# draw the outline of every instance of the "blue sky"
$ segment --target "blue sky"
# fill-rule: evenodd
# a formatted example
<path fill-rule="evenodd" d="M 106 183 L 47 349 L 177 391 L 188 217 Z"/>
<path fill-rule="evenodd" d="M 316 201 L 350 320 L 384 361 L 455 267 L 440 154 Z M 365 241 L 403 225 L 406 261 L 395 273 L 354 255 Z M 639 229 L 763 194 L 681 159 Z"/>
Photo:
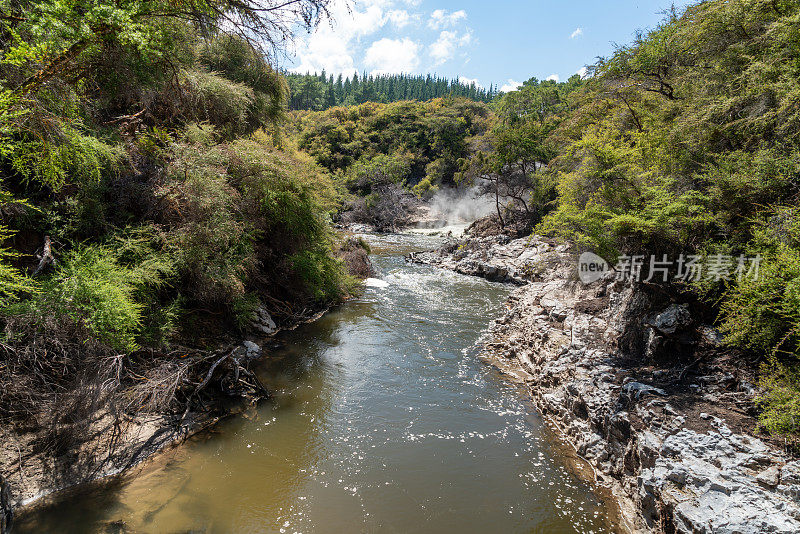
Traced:
<path fill-rule="evenodd" d="M 574 0 L 567 2 L 548 0 L 513 1 L 505 0 L 351 0 L 349 11 L 345 0 L 333 0 L 333 24 L 325 23 L 314 33 L 300 36 L 281 66 L 300 72 L 325 70 L 329 73 L 350 75 L 355 71 L 373 73 L 437 73 L 449 78 L 458 77 L 471 80 L 486 88 L 491 83 L 508 88 L 533 76 L 544 79 L 555 75 L 563 81 L 599 56 L 610 54 L 614 43 L 623 44 L 630 41 L 636 29 L 652 27 L 663 18 L 662 12 L 673 3 L 668 0 Z"/>

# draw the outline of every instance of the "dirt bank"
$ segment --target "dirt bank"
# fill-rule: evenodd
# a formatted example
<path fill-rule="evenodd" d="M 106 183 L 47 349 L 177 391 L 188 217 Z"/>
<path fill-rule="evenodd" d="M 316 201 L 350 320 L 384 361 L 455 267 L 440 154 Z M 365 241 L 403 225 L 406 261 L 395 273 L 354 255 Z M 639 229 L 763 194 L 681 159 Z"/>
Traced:
<path fill-rule="evenodd" d="M 89 415 L 82 425 L 84 435 L 70 438 L 69 443 L 60 443 L 51 428 L 6 426 L 0 428 L 0 477 L 3 493 L 4 529 L 13 524 L 13 515 L 22 508 L 36 505 L 40 499 L 71 487 L 121 473 L 142 462 L 165 448 L 182 443 L 186 438 L 211 426 L 223 418 L 237 413 L 264 398 L 268 393 L 260 387 L 241 387 L 231 379 L 236 374 L 252 385 L 254 375 L 249 372 L 249 363 L 262 356 L 261 344 L 249 339 L 240 345 L 225 345 L 206 355 L 210 363 L 206 368 L 204 379 L 195 390 L 202 389 L 202 398 L 198 395 L 183 413 L 138 413 L 113 415 L 103 408 Z M 263 313 L 252 329 L 262 336 L 279 332 L 274 323 L 264 324 Z M 251 339 L 265 341 L 265 337 Z"/>
<path fill-rule="evenodd" d="M 80 429 L 78 435 L 68 422 L 64 428 L 48 428 L 35 425 L 35 419 L 26 426 L 18 424 L 0 426 L 0 533 L 4 534 L 11 526 L 14 514 L 24 507 L 36 506 L 42 498 L 72 487 L 124 472 L 164 449 L 182 443 L 186 438 L 210 427 L 222 419 L 241 412 L 269 395 L 249 368 L 251 363 L 262 357 L 271 338 L 282 329 L 291 329 L 320 317 L 327 309 L 308 310 L 283 322 L 283 328 L 278 327 L 268 311 L 262 306 L 257 309 L 249 326 L 249 337 L 241 343 L 221 339 L 214 350 L 184 350 L 179 347 L 159 356 L 173 359 L 186 369 L 185 374 L 175 374 L 178 384 L 162 384 L 164 388 L 175 387 L 185 408 L 179 411 L 136 409 L 112 413 L 111 403 L 85 414 L 74 426 Z M 372 269 L 365 244 L 353 238 L 345 238 L 336 252 L 354 276 L 362 279 L 371 275 Z"/>
<path fill-rule="evenodd" d="M 537 237 L 512 240 L 502 235 L 454 241 L 436 251 L 412 255 L 410 260 L 520 285 L 508 298 L 505 314 L 493 321 L 483 357 L 516 380 L 526 383 L 536 404 L 561 435 L 594 468 L 598 483 L 616 497 L 627 530 L 638 532 L 726 532 L 751 533 L 800 532 L 800 465 L 766 437 L 755 435 L 753 365 L 720 344 L 717 332 L 704 323 L 696 304 L 653 287 L 617 281 L 612 274 L 587 286 L 577 280 L 576 259 L 568 246 Z"/>

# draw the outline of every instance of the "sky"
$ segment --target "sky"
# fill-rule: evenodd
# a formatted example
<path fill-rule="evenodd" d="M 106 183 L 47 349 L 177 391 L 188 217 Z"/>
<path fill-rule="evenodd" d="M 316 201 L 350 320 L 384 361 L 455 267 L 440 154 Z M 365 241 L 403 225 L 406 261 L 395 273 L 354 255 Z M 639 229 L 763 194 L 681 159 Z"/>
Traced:
<path fill-rule="evenodd" d="M 349 0 L 334 0 L 332 7 L 333 22 L 323 22 L 314 33 L 300 35 L 279 66 L 300 73 L 325 71 L 329 74 L 388 73 L 438 74 L 448 78 L 459 78 L 486 88 L 491 84 L 508 91 L 530 78 L 565 80 L 594 62 L 596 57 L 609 55 L 615 45 L 630 42 L 636 29 L 652 28 L 664 17 L 663 13 L 673 3 L 669 0 L 526 0 Z"/>

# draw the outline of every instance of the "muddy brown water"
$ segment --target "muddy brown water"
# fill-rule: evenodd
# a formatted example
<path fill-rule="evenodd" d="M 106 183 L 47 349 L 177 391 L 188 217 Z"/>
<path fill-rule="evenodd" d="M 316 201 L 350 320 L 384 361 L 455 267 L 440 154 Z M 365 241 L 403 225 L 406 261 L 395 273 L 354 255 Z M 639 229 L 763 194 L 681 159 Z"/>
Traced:
<path fill-rule="evenodd" d="M 404 253 L 436 246 L 438 237 L 417 235 L 368 236 L 379 275 L 389 286 L 368 288 L 364 294 L 311 324 L 280 335 L 278 347 L 258 371 L 276 396 L 248 417 L 233 418 L 127 477 L 75 490 L 20 518 L 13 532 L 209 532 L 344 533 L 367 532 L 410 533 L 607 533 L 609 514 L 590 488 L 571 473 L 541 419 L 521 390 L 476 358 L 479 339 L 501 307 L 511 287 L 404 262 Z"/>

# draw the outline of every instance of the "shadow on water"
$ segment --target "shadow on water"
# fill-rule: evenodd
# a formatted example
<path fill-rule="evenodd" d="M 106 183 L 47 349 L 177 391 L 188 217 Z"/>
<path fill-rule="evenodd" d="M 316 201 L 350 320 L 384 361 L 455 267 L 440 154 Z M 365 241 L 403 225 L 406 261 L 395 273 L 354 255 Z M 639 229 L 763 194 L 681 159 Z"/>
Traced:
<path fill-rule="evenodd" d="M 605 532 L 605 510 L 588 487 L 570 473 L 549 439 L 538 414 L 527 404 L 518 386 L 505 382 L 475 358 L 475 343 L 500 308 L 510 288 L 443 271 L 404 263 L 403 253 L 433 245 L 435 238 L 424 236 L 372 237 L 374 260 L 387 287 L 367 289 L 363 297 L 338 308 L 312 324 L 282 334 L 257 372 L 276 396 L 249 416 L 236 418 L 166 454 L 133 475 L 74 491 L 20 519 L 16 532 L 432 532 Z"/>

